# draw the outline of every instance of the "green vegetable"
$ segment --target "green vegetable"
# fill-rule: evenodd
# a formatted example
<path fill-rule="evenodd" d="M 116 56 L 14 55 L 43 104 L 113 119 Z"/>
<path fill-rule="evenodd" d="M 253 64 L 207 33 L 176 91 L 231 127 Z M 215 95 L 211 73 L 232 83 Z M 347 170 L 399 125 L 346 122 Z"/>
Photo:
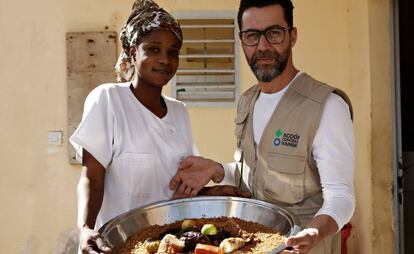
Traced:
<path fill-rule="evenodd" d="M 206 224 L 202 227 L 201 232 L 202 234 L 207 235 L 216 235 L 217 233 L 218 232 L 216 227 L 214 226 L 216 225 L 210 224 Z"/>
<path fill-rule="evenodd" d="M 196 228 L 196 223 L 192 220 L 185 220 L 182 222 L 181 229 L 184 230 L 188 230 L 194 228 Z"/>

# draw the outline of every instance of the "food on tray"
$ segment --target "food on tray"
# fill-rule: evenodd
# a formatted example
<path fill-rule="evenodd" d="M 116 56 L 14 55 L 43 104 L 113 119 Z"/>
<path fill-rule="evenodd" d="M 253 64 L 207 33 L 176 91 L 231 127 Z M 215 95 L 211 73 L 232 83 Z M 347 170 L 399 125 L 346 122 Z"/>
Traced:
<path fill-rule="evenodd" d="M 216 246 L 203 244 L 199 243 L 195 246 L 194 254 L 223 254 L 223 250 Z"/>
<path fill-rule="evenodd" d="M 219 247 L 222 249 L 223 249 L 224 253 L 231 253 L 239 249 L 245 245 L 245 241 L 243 238 L 237 237 L 232 237 L 224 239 L 222 242 L 221 242 Z"/>
<path fill-rule="evenodd" d="M 284 237 L 274 229 L 255 223 L 236 218 L 219 217 L 215 218 L 189 219 L 160 226 L 156 225 L 150 226 L 141 230 L 128 240 L 124 246 L 117 252 L 121 254 L 147 254 L 160 253 L 164 254 L 175 253 L 200 254 L 216 254 L 235 253 L 239 254 L 250 253 L 262 253 L 273 249 L 280 245 L 283 241 Z"/>
<path fill-rule="evenodd" d="M 185 241 L 177 238 L 175 235 L 170 234 L 166 234 L 162 239 L 158 248 L 157 253 L 181 253 L 185 246 Z M 148 252 L 148 247 L 147 250 Z"/>
<path fill-rule="evenodd" d="M 162 240 L 155 240 L 151 238 L 147 238 L 144 243 L 144 247 L 147 251 L 149 253 L 156 253 L 158 251 L 161 241 Z"/>
<path fill-rule="evenodd" d="M 182 222 L 181 229 L 184 230 L 189 230 L 195 228 L 196 228 L 196 224 L 194 220 L 185 220 Z"/>
<path fill-rule="evenodd" d="M 217 229 L 214 224 L 204 224 L 201 230 L 201 233 L 204 235 L 208 235 L 212 236 L 218 234 Z"/>

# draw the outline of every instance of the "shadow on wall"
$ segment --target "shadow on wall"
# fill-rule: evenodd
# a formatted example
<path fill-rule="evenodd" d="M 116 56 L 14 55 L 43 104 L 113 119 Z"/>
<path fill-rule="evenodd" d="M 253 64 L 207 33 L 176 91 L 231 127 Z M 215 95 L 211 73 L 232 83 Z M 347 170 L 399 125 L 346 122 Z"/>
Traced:
<path fill-rule="evenodd" d="M 78 230 L 76 229 L 70 229 L 60 234 L 58 241 L 53 251 L 52 250 L 52 254 L 72 254 L 77 253 L 78 249 L 79 239 Z"/>

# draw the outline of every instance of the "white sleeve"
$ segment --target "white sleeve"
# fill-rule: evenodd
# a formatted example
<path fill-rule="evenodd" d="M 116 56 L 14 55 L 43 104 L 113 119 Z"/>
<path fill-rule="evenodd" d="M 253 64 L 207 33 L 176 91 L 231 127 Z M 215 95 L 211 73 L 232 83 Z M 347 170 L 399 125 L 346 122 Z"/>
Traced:
<path fill-rule="evenodd" d="M 235 176 L 234 178 L 236 166 L 236 162 L 232 162 L 234 163 L 230 163 L 222 164 L 222 165 L 224 169 L 224 177 L 222 181 L 221 180 L 220 185 L 231 185 L 235 186 L 236 185 Z"/>
<path fill-rule="evenodd" d="M 312 153 L 317 165 L 319 171 L 324 200 L 323 205 L 316 215 L 324 214 L 332 217 L 336 222 L 340 230 L 351 218 L 355 208 L 354 177 L 354 135 L 352 122 L 348 105 L 341 97 L 335 94 L 331 94 L 328 98 L 321 118 L 320 125 L 315 136 L 312 148 Z"/>
<path fill-rule="evenodd" d="M 110 108 L 110 103 L 107 89 L 102 89 L 102 87 L 97 87 L 88 96 L 85 101 L 83 114 L 81 122 L 76 130 L 69 140 L 74 147 L 77 153 L 77 157 L 82 158 L 82 148 L 88 151 L 103 167 L 107 168 L 112 159 L 113 131 L 113 113 Z"/>

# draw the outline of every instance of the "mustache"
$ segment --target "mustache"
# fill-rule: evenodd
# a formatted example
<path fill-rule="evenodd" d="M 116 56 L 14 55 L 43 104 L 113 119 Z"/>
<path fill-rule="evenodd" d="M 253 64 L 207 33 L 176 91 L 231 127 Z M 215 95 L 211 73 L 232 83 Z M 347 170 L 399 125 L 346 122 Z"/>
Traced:
<path fill-rule="evenodd" d="M 255 63 L 256 62 L 258 58 L 279 58 L 279 54 L 276 52 L 268 50 L 264 51 L 259 51 L 257 52 L 252 56 L 251 63 Z"/>
<path fill-rule="evenodd" d="M 254 55 L 250 59 L 249 64 L 257 79 L 261 82 L 270 82 L 276 77 L 281 74 L 286 67 L 288 60 L 289 56 L 289 52 L 282 53 L 282 54 L 276 51 L 268 50 L 261 51 L 256 51 Z M 257 59 L 261 58 L 270 59 L 274 59 L 274 63 L 270 65 L 264 65 L 258 64 Z"/>

